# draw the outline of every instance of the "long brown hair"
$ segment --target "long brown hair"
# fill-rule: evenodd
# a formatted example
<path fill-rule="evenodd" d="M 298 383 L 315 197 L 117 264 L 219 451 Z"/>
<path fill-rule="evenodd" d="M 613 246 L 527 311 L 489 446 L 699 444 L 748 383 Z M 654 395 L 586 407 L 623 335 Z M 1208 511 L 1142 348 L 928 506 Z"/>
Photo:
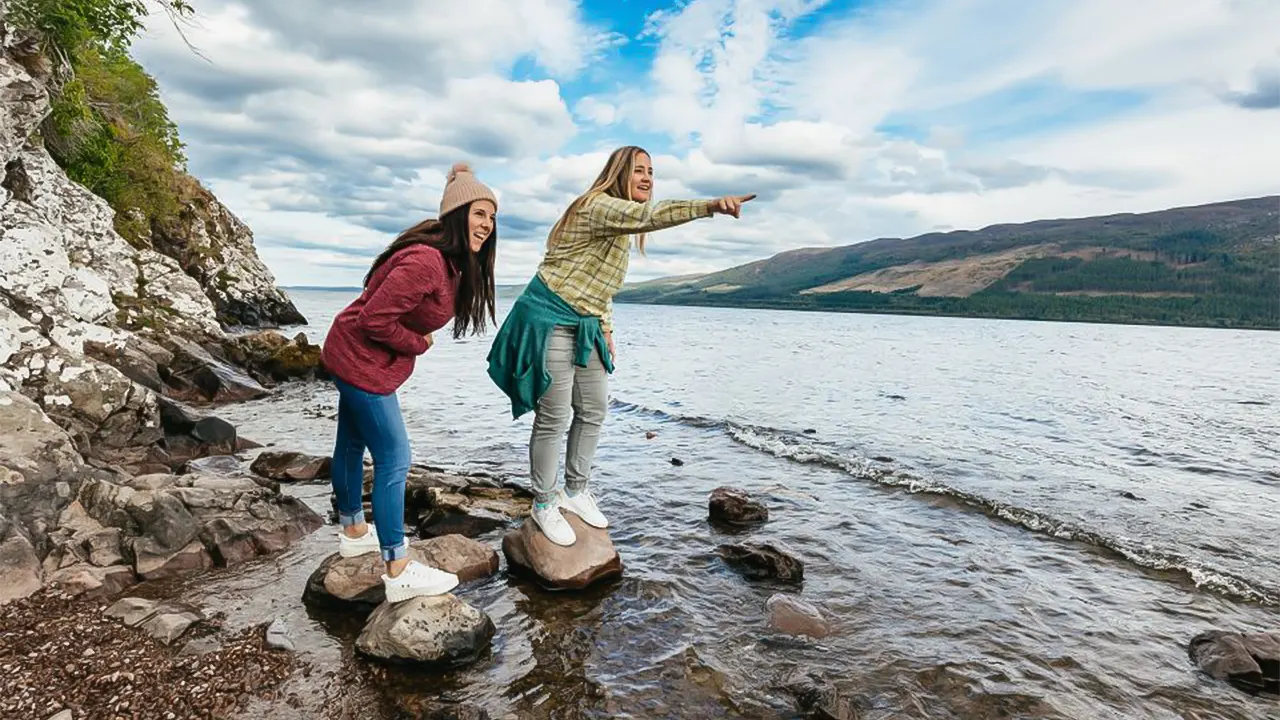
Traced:
<path fill-rule="evenodd" d="M 374 261 L 364 280 L 365 287 L 379 267 L 399 251 L 413 245 L 428 245 L 440 251 L 453 272 L 461 274 L 454 304 L 453 338 L 460 338 L 468 332 L 478 334 L 486 330 L 486 317 L 495 324 L 495 273 L 497 234 L 496 216 L 493 230 L 478 252 L 471 252 L 469 237 L 469 216 L 473 203 L 467 203 L 436 219 L 425 220 L 403 231 Z"/>
<path fill-rule="evenodd" d="M 618 148 L 611 153 L 604 167 L 588 190 L 571 203 L 550 231 L 547 242 L 547 249 L 550 250 L 563 227 L 590 199 L 600 194 L 607 194 L 613 197 L 632 201 L 630 190 L 631 177 L 634 171 L 636 155 L 641 153 L 650 156 L 646 150 L 638 146 L 624 146 Z M 640 253 L 644 254 L 646 234 L 642 233 L 636 236 Z"/>

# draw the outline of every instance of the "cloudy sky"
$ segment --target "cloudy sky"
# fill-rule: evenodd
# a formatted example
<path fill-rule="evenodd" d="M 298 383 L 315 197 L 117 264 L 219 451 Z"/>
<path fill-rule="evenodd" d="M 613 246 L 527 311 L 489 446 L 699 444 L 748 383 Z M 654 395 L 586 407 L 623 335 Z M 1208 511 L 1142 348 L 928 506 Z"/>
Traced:
<path fill-rule="evenodd" d="M 184 31 L 197 56 L 162 18 L 155 18 L 134 53 L 154 76 L 188 146 L 189 168 L 254 229 L 260 253 L 284 285 L 357 285 L 373 255 L 405 226 L 435 214 L 448 165 L 468 160 L 500 196 L 500 282 L 522 283 L 535 271 L 548 226 L 598 171 L 608 151 L 619 144 L 645 145 L 654 155 L 657 199 L 756 192 L 739 221 L 720 217 L 654 235 L 646 258 L 633 258 L 630 280 L 714 270 L 798 247 L 848 244 L 875 238 L 1036 219 L 1146 210 L 1275 193 L 1280 155 L 1280 3 L 1273 0 L 759 0 L 363 0 L 353 3 L 312 0 L 195 0 L 198 15 Z"/>

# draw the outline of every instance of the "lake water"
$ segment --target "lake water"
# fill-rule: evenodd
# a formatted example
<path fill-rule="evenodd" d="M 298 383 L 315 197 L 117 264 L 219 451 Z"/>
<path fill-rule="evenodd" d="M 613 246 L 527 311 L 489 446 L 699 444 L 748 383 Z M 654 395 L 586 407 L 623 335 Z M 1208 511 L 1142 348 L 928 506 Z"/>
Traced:
<path fill-rule="evenodd" d="M 370 698 L 404 705 L 405 696 L 440 694 L 485 708 L 494 717 L 601 718 L 795 717 L 794 706 L 775 681 L 798 668 L 823 677 L 857 700 L 864 718 L 1263 718 L 1280 716 L 1280 702 L 1247 696 L 1202 675 L 1187 659 L 1186 642 L 1203 629 L 1278 630 L 1280 619 L 1280 335 L 1261 332 L 620 305 L 616 308 L 618 359 L 594 483 L 626 567 L 624 580 L 583 594 L 549 593 L 501 574 L 460 594 L 492 616 L 499 629 L 491 657 L 445 677 L 401 669 L 372 678 L 342 629 L 301 609 L 301 569 L 273 581 L 277 594 L 319 660 L 361 677 Z M 400 395 L 418 461 L 501 472 L 524 481 L 531 415 L 512 422 L 507 400 L 484 374 L 489 337 L 455 341 L 441 333 Z M 336 394 L 328 385 L 289 386 L 274 399 L 220 410 L 250 438 L 317 453 L 331 452 Z M 805 581 L 796 589 L 745 580 L 714 556 L 716 545 L 745 540 L 779 542 L 805 561 Z M 770 505 L 771 522 L 748 532 L 727 536 L 706 523 L 706 496 L 721 484 L 744 488 Z M 769 631 L 765 601 L 776 592 L 792 593 L 825 609 L 836 631 L 822 640 L 796 640 Z M 352 292 L 294 291 L 317 343 Z M 327 528 L 291 557 L 310 568 L 331 549 Z M 249 581 L 229 579 L 205 592 L 235 594 Z M 313 499 L 327 510 L 322 487 Z"/>

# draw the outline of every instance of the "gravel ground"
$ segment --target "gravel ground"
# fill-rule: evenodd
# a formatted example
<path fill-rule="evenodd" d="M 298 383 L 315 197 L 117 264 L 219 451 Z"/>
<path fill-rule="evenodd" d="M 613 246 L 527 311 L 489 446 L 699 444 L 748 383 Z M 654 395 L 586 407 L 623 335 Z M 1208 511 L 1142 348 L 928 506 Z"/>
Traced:
<path fill-rule="evenodd" d="M 235 633 L 214 635 L 218 648 L 203 655 L 179 655 L 188 638 L 218 630 L 218 617 L 198 624 L 170 647 L 103 614 L 107 605 L 99 601 L 70 599 L 59 593 L 42 590 L 32 597 L 0 606 L 0 717 L 68 720 L 67 709 L 72 720 L 230 718 L 254 696 L 295 704 L 297 698 L 275 697 L 279 685 L 296 670 L 309 675 L 310 667 L 300 664 L 292 653 L 265 648 L 263 625 Z"/>

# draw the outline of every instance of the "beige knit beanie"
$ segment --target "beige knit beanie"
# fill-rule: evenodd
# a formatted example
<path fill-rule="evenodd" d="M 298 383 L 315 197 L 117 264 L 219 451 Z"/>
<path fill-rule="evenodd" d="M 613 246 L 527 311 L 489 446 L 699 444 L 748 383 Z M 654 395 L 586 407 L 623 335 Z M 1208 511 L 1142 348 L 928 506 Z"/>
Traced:
<path fill-rule="evenodd" d="M 447 180 L 441 201 L 438 217 L 442 217 L 451 211 L 476 200 L 485 199 L 490 201 L 497 207 L 497 198 L 489 188 L 477 180 L 469 165 L 463 162 L 454 164 L 447 176 Z"/>

